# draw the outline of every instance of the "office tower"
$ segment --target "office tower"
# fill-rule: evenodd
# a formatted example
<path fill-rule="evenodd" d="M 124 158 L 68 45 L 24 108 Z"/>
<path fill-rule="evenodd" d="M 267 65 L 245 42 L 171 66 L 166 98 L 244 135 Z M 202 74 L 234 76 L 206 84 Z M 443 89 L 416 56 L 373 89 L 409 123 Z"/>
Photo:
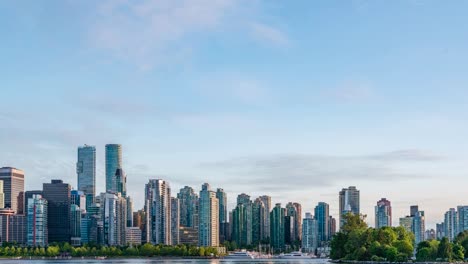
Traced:
<path fill-rule="evenodd" d="M 418 211 L 413 218 L 413 226 L 412 224 L 413 233 L 415 237 L 415 245 L 419 244 L 420 242 L 425 241 L 425 220 L 424 211 Z"/>
<path fill-rule="evenodd" d="M 428 229 L 427 231 L 426 229 L 425 238 L 427 240 L 435 240 L 436 238 L 436 231 L 433 229 Z"/>
<path fill-rule="evenodd" d="M 42 190 L 30 190 L 32 191 L 28 191 L 24 192 L 24 207 L 25 209 L 24 211 L 26 218 L 28 214 L 28 199 L 33 197 L 33 195 L 41 195 L 41 198 L 43 194 Z"/>
<path fill-rule="evenodd" d="M 457 211 L 453 208 L 451 208 L 445 213 L 444 218 L 445 231 L 445 235 L 449 240 L 450 242 L 454 241 L 454 240 L 458 234 L 457 232 L 458 230 L 458 222 Z"/>
<path fill-rule="evenodd" d="M 4 242 L 16 243 L 20 245 L 25 245 L 26 233 L 25 235 L 26 223 L 24 215 L 19 215 L 15 214 L 14 210 L 8 208 L 4 208 L 0 210 L 0 237 L 3 243 Z"/>
<path fill-rule="evenodd" d="M 336 233 L 336 219 L 331 216 L 329 216 L 329 240 L 331 240 Z"/>
<path fill-rule="evenodd" d="M 43 198 L 47 200 L 48 204 L 48 215 L 47 219 L 48 225 L 48 243 L 57 242 L 70 242 L 70 215 L 71 193 L 71 186 L 61 180 L 52 180 L 51 183 L 43 183 Z"/>
<path fill-rule="evenodd" d="M 318 231 L 318 241 L 319 245 L 326 242 L 330 240 L 330 223 L 329 206 L 327 203 L 323 202 L 319 202 L 314 211 L 315 215 L 315 219 L 317 223 Z"/>
<path fill-rule="evenodd" d="M 302 212 L 302 208 L 300 204 L 298 203 L 293 203 L 291 202 L 286 205 L 286 216 L 288 216 L 292 217 L 293 222 L 291 223 L 292 225 L 293 231 L 291 235 L 291 243 L 292 243 L 300 239 L 302 235 L 301 228 L 302 230 L 302 215 L 301 217 Z M 285 232 L 287 231 L 285 228 Z"/>
<path fill-rule="evenodd" d="M 160 179 L 150 179 L 145 188 L 145 199 L 149 201 L 149 209 L 146 213 L 150 220 L 149 226 L 150 242 L 154 244 L 160 244 L 171 245 L 171 191 L 169 183 Z"/>
<path fill-rule="evenodd" d="M 445 238 L 445 226 L 444 222 L 440 223 L 437 223 L 436 226 L 436 239 L 441 240 L 444 236 Z"/>
<path fill-rule="evenodd" d="M 126 197 L 127 209 L 127 227 L 133 227 L 133 199 L 129 196 Z"/>
<path fill-rule="evenodd" d="M 259 197 L 262 201 L 264 205 L 265 210 L 264 212 L 265 218 L 264 227 L 265 225 L 264 232 L 264 236 L 261 238 L 264 239 L 269 239 L 270 237 L 270 212 L 272 207 L 271 204 L 271 197 L 266 195 L 264 195 Z"/>
<path fill-rule="evenodd" d="M 113 192 L 117 192 L 117 186 L 116 175 L 117 169 L 122 168 L 122 146 L 119 144 L 107 144 L 105 147 L 105 162 L 106 184 L 106 192 L 112 191 Z"/>
<path fill-rule="evenodd" d="M 302 249 L 304 253 L 310 253 L 315 254 L 315 250 L 317 249 L 318 245 L 319 232 L 318 231 L 318 224 L 317 220 L 314 219 L 310 213 L 306 213 L 306 215 L 304 219 L 303 218 L 302 237 Z"/>
<path fill-rule="evenodd" d="M 219 219 L 218 208 L 219 210 L 218 200 L 216 197 L 216 193 L 210 189 L 210 185 L 208 183 L 204 183 L 200 192 L 199 205 L 199 229 L 198 227 L 199 235 L 199 246 L 210 246 L 215 247 L 219 246 Z"/>
<path fill-rule="evenodd" d="M 81 244 L 81 218 L 82 212 L 80 208 L 77 204 L 71 204 L 70 231 L 71 241 L 71 245 L 74 246 L 80 246 Z M 86 200 L 84 203 L 86 204 Z"/>
<path fill-rule="evenodd" d="M 464 231 L 468 230 L 468 206 L 457 206 L 458 216 L 458 232 L 456 233 L 460 233 Z"/>
<path fill-rule="evenodd" d="M 133 227 L 139 227 L 143 232 L 144 222 L 145 217 L 146 213 L 145 210 L 138 210 L 137 212 L 133 212 Z"/>
<path fill-rule="evenodd" d="M 101 207 L 101 203 L 94 203 L 89 206 L 88 207 L 86 215 L 86 225 L 81 229 L 86 228 L 85 235 L 88 242 L 89 243 L 104 244 L 104 232 L 103 227 L 104 229 L 103 217 L 104 211 Z M 105 201 L 102 201 L 102 205 L 104 208 Z M 83 231 L 82 233 L 82 239 L 83 237 Z"/>
<path fill-rule="evenodd" d="M 2 167 L 0 170 L 0 178 L 3 182 L 4 204 L 4 208 L 10 208 L 14 210 L 18 214 L 24 214 L 23 203 L 24 201 L 22 196 L 24 195 L 24 172 L 18 169 L 10 167 Z"/>
<path fill-rule="evenodd" d="M 177 196 L 178 200 L 179 198 L 180 204 L 180 226 L 191 227 L 198 228 L 197 220 L 198 216 L 197 210 L 198 204 L 198 196 L 190 186 L 186 186 L 180 190 Z"/>
<path fill-rule="evenodd" d="M 399 226 L 403 227 L 406 231 L 412 233 L 413 231 L 413 217 L 409 216 L 407 216 L 399 219 Z"/>
<path fill-rule="evenodd" d="M 0 180 L 0 208 L 5 208 L 5 195 L 3 190 L 4 190 L 3 184 L 3 180 Z"/>
<path fill-rule="evenodd" d="M 281 204 L 277 203 L 270 214 L 270 244 L 274 250 L 275 251 L 280 251 L 284 249 L 285 243 L 285 232 L 284 227 L 285 213 L 285 209 L 281 208 Z"/>
<path fill-rule="evenodd" d="M 376 206 L 375 207 L 375 226 L 376 228 L 387 227 L 391 227 L 392 225 L 392 215 L 391 202 L 385 198 L 382 198 L 382 199 L 378 201 Z"/>
<path fill-rule="evenodd" d="M 101 208 L 104 234 L 103 235 L 104 244 L 111 246 L 122 246 L 126 244 L 126 233 L 125 235 L 127 219 L 126 200 L 120 193 L 116 193 L 118 194 L 107 192 L 109 193 L 101 193 Z"/>
<path fill-rule="evenodd" d="M 351 186 L 348 188 L 343 188 L 339 193 L 339 208 L 340 224 L 340 228 L 343 226 L 344 222 L 344 215 L 348 213 L 359 214 L 360 214 L 360 194 L 359 190 L 357 190 L 355 186 Z"/>
<path fill-rule="evenodd" d="M 30 246 L 37 246 L 44 247 L 48 245 L 48 202 L 40 195 L 33 195 L 32 198 L 29 198 L 27 204 L 28 205 L 27 209 L 28 213 L 27 220 L 27 244 Z"/>
<path fill-rule="evenodd" d="M 269 215 L 265 215 L 265 206 L 261 198 L 256 198 L 252 206 L 252 244 L 259 244 L 265 237 L 265 218 L 270 216 Z"/>
<path fill-rule="evenodd" d="M 137 246 L 142 244 L 142 233 L 140 228 L 136 227 L 127 227 L 126 230 L 126 241 L 128 245 L 133 246 Z"/>
<path fill-rule="evenodd" d="M 179 199 L 172 197 L 171 198 L 171 241 L 172 245 L 178 245 L 180 242 L 179 230 L 180 224 L 180 206 Z"/>
<path fill-rule="evenodd" d="M 96 150 L 95 146 L 86 145 L 78 147 L 77 155 L 77 161 L 76 168 L 78 183 L 78 190 L 83 192 L 86 198 L 86 205 L 88 205 L 81 209 L 84 209 L 88 206 L 94 202 L 94 198 L 96 195 Z M 82 205 L 79 207 L 83 207 Z"/>
<path fill-rule="evenodd" d="M 220 240 L 219 238 L 220 243 L 223 243 L 225 238 L 225 232 L 224 228 L 227 221 L 227 196 L 223 189 L 222 188 L 218 188 L 216 192 L 216 196 L 218 200 L 219 206 L 219 224 L 220 230 L 219 234 L 220 236 Z"/>
<path fill-rule="evenodd" d="M 294 216 L 290 216 L 286 215 L 284 218 L 284 231 L 285 241 L 284 239 L 285 245 L 293 245 L 296 240 L 295 241 L 295 236 L 294 232 L 295 228 L 295 220 Z M 286 212 L 287 214 L 287 209 Z"/>
<path fill-rule="evenodd" d="M 410 207 L 410 215 L 411 217 L 415 217 L 417 213 L 419 210 L 419 209 L 418 205 L 413 205 L 411 206 Z"/>
<path fill-rule="evenodd" d="M 252 244 L 252 203 L 249 195 L 243 193 L 237 196 L 237 207 L 233 210 L 232 229 L 232 239 L 236 242 L 238 246 L 246 246 Z"/>
<path fill-rule="evenodd" d="M 125 197 L 127 196 L 126 189 L 126 181 L 127 181 L 125 172 L 120 168 L 119 167 L 116 171 L 115 176 L 116 188 L 116 192 L 117 192 L 121 193 L 123 197 Z"/>

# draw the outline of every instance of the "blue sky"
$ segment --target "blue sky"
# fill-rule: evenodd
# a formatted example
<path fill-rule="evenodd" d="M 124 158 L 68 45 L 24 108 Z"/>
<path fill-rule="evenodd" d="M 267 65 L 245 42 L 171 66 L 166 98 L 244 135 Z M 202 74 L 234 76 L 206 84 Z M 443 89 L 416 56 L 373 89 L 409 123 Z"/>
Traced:
<path fill-rule="evenodd" d="M 394 221 L 408 213 L 410 204 L 418 204 L 425 210 L 429 227 L 441 221 L 443 213 L 451 207 L 466 203 L 468 128 L 466 121 L 468 90 L 468 36 L 467 1 L 418 1 L 244 1 L 227 0 L 171 1 L 69 1 L 28 2 L 18 1 L 0 3 L 0 146 L 0 165 L 25 169 L 27 189 L 40 189 L 42 182 L 61 177 L 76 187 L 75 163 L 77 146 L 85 143 L 98 146 L 98 190 L 102 192 L 104 184 L 104 144 L 121 143 L 124 149 L 124 168 L 128 174 L 129 190 L 138 208 L 142 206 L 142 189 L 149 178 L 163 178 L 171 182 L 174 193 L 185 184 L 199 189 L 203 181 L 225 189 L 232 204 L 237 194 L 245 192 L 253 196 L 268 194 L 277 202 L 299 201 L 310 212 L 319 201 L 329 202 L 336 217 L 339 189 L 355 184 L 361 191 L 362 209 L 373 224 L 373 205 L 383 196 L 394 202 Z"/>

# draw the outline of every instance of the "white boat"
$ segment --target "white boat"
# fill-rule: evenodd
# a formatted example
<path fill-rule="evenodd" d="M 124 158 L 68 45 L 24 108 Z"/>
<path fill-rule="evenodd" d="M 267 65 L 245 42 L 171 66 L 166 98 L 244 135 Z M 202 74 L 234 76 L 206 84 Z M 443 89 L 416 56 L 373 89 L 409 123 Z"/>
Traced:
<path fill-rule="evenodd" d="M 311 256 L 310 256 L 299 251 L 295 251 L 293 252 L 279 255 L 278 258 L 283 259 L 311 259 Z"/>
<path fill-rule="evenodd" d="M 238 251 L 230 253 L 228 256 L 224 257 L 224 259 L 254 259 L 254 256 L 250 253 L 244 250 L 240 251 Z"/>

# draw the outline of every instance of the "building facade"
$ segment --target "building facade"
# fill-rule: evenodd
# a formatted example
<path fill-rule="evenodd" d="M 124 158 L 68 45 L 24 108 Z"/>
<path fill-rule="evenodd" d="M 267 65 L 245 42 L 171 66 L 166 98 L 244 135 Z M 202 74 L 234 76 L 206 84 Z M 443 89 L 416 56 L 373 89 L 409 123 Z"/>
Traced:
<path fill-rule="evenodd" d="M 18 214 L 24 214 L 24 171 L 11 167 L 2 167 L 0 170 L 0 180 L 3 181 L 4 204 L 4 208 L 10 208 L 14 210 Z"/>
<path fill-rule="evenodd" d="M 218 200 L 215 192 L 211 190 L 209 183 L 204 183 L 200 192 L 199 205 L 199 223 L 198 234 L 199 238 L 198 240 L 199 246 L 208 246 L 215 247 L 219 246 L 219 209 Z"/>
<path fill-rule="evenodd" d="M 48 243 L 57 242 L 66 242 L 70 243 L 70 221 L 71 213 L 70 209 L 71 199 L 71 186 L 61 180 L 52 180 L 51 183 L 43 183 L 43 198 L 47 200 L 48 204 L 47 212 L 48 214 L 47 220 L 48 226 Z"/>
<path fill-rule="evenodd" d="M 169 183 L 160 179 L 152 179 L 146 184 L 145 191 L 145 198 L 149 203 L 149 207 L 146 213 L 147 218 L 149 218 L 149 241 L 154 244 L 160 244 L 171 245 L 171 191 Z"/>
<path fill-rule="evenodd" d="M 412 230 L 415 237 L 415 245 L 419 244 L 420 242 L 425 241 L 425 216 L 424 211 L 418 211 L 413 218 L 413 221 Z"/>
<path fill-rule="evenodd" d="M 86 205 L 88 206 L 94 202 L 94 198 L 96 195 L 96 150 L 95 146 L 84 145 L 79 147 L 77 153 L 77 159 L 76 170 L 78 182 L 78 190 L 83 192 L 86 198 Z M 80 207 L 84 207 L 81 204 Z"/>
<path fill-rule="evenodd" d="M 141 245 L 142 243 L 142 233 L 140 228 L 136 227 L 127 227 L 126 230 L 126 243 L 131 246 Z"/>
<path fill-rule="evenodd" d="M 310 253 L 315 254 L 315 250 L 317 249 L 318 245 L 319 232 L 318 229 L 318 224 L 317 220 L 314 219 L 310 213 L 306 213 L 306 215 L 304 219 L 303 220 L 303 224 L 302 233 L 303 231 L 302 240 L 302 249 L 304 253 Z"/>
<path fill-rule="evenodd" d="M 265 214 L 264 224 L 265 228 L 264 229 L 264 237 L 261 238 L 263 239 L 269 239 L 270 237 L 270 229 L 271 231 L 270 224 L 270 213 L 272 208 L 271 201 L 271 197 L 267 195 L 264 195 L 259 197 L 262 201 L 264 205 L 264 216 Z"/>
<path fill-rule="evenodd" d="M 355 188 L 357 187 L 353 186 L 348 187 L 350 188 L 343 188 L 339 193 L 339 207 L 340 225 L 340 229 L 344 224 L 344 215 L 348 213 L 359 214 L 360 214 L 360 191 Z"/>
<path fill-rule="evenodd" d="M 454 208 L 450 208 L 449 211 L 446 212 L 444 216 L 445 236 L 446 237 L 448 238 L 450 242 L 454 241 L 454 240 L 458 234 L 458 216 L 457 212 Z"/>
<path fill-rule="evenodd" d="M 180 226 L 180 203 L 178 198 L 171 197 L 171 241 L 172 245 L 178 245 L 180 242 L 180 234 L 179 230 Z"/>
<path fill-rule="evenodd" d="M 106 192 L 118 192 L 117 187 L 116 175 L 117 169 L 122 168 L 122 146 L 119 144 L 107 144 L 105 147 L 105 163 L 106 185 Z"/>
<path fill-rule="evenodd" d="M 177 196 L 178 200 L 179 198 L 180 204 L 180 226 L 198 228 L 198 204 L 199 200 L 198 196 L 191 187 L 186 186 L 180 190 Z"/>
<path fill-rule="evenodd" d="M 27 219 L 27 244 L 30 246 L 37 246 L 44 247 L 48 245 L 48 202 L 40 195 L 33 195 L 33 197 L 28 199 L 28 203 L 27 212 L 28 210 Z"/>
<path fill-rule="evenodd" d="M 382 199 L 378 201 L 376 206 L 375 207 L 375 226 L 376 228 L 387 227 L 391 227 L 392 225 L 392 213 L 391 202 L 385 198 L 382 198 Z"/>
<path fill-rule="evenodd" d="M 285 223 L 284 225 L 285 217 L 285 212 L 284 208 L 282 208 L 280 203 L 277 203 L 270 214 L 270 244 L 274 251 L 277 252 L 284 250 L 285 246 L 285 229 L 284 231 Z"/>
<path fill-rule="evenodd" d="M 330 239 L 330 223 L 329 206 L 327 203 L 323 202 L 319 202 L 314 211 L 316 223 L 317 224 L 318 244 L 320 245 L 325 243 L 329 241 Z"/>
<path fill-rule="evenodd" d="M 226 222 L 227 224 L 227 196 L 223 189 L 222 188 L 218 188 L 216 192 L 216 196 L 218 200 L 219 208 L 219 225 L 220 229 L 219 234 L 220 238 L 219 239 L 220 243 L 223 243 L 225 239 L 226 235 L 225 230 L 221 227 L 225 225 Z"/>

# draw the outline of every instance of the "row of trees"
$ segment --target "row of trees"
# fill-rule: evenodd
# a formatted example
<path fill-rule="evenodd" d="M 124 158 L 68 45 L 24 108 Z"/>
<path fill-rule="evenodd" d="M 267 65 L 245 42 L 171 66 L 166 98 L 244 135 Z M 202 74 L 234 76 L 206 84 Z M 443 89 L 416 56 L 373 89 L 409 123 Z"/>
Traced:
<path fill-rule="evenodd" d="M 53 244 L 46 247 L 23 247 L 15 245 L 5 245 L 0 248 L 0 256 L 7 257 L 54 257 L 62 255 L 77 257 L 85 257 L 106 256 L 110 257 L 131 256 L 144 256 L 148 257 L 159 256 L 217 256 L 218 252 L 216 248 L 210 247 L 200 247 L 184 245 L 171 246 L 163 245 L 153 245 L 148 243 L 140 246 L 125 246 L 121 247 L 115 246 L 105 246 L 87 245 L 79 247 L 72 247 L 67 243 L 62 244 Z"/>
<path fill-rule="evenodd" d="M 446 261 L 450 262 L 457 261 L 462 261 L 465 259 L 465 255 L 468 250 L 468 231 L 464 231 L 458 235 L 456 239 L 451 243 L 446 237 L 439 241 L 436 240 L 424 241 L 418 244 L 417 248 L 416 259 L 418 261 Z"/>
<path fill-rule="evenodd" d="M 369 228 L 365 222 L 365 216 L 352 214 L 348 214 L 344 216 L 345 218 L 345 223 L 341 230 L 332 238 L 331 245 L 331 250 L 330 257 L 335 260 L 342 259 L 346 260 L 371 261 L 407 262 L 412 257 L 414 248 L 413 246 L 414 236 L 412 233 L 408 232 L 402 227 L 385 227 L 377 229 Z"/>

